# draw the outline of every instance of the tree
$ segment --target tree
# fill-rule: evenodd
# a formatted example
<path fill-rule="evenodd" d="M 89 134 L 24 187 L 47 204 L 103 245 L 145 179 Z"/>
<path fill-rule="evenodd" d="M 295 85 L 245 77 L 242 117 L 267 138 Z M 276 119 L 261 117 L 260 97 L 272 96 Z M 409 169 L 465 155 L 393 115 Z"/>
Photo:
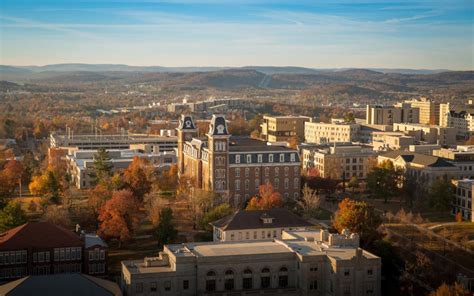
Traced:
<path fill-rule="evenodd" d="M 212 227 L 208 224 L 214 221 L 216 221 L 226 216 L 230 215 L 234 212 L 230 205 L 226 203 L 220 205 L 213 208 L 206 213 L 201 221 L 200 226 L 204 229 L 208 231 L 212 231 Z"/>
<path fill-rule="evenodd" d="M 131 239 L 134 232 L 139 223 L 139 204 L 131 191 L 127 190 L 113 191 L 112 198 L 107 201 L 101 209 L 98 219 L 100 221 L 99 232 L 102 235 L 107 239 L 112 238 L 117 238 L 119 241 L 119 248 L 121 247 L 122 243 Z"/>
<path fill-rule="evenodd" d="M 344 229 L 349 229 L 351 232 L 358 233 L 363 241 L 367 244 L 375 240 L 379 236 L 377 229 L 382 223 L 380 216 L 375 213 L 374 208 L 365 202 L 351 200 L 346 198 L 339 203 L 338 209 L 335 214 L 333 224 L 334 228 L 340 232 Z"/>
<path fill-rule="evenodd" d="M 17 201 L 10 201 L 0 212 L 0 232 L 3 232 L 15 227 L 23 224 L 27 222 L 26 214 L 21 207 L 21 204 Z"/>
<path fill-rule="evenodd" d="M 298 144 L 299 144 L 299 140 L 297 136 L 293 136 L 289 139 L 288 143 L 288 147 L 292 149 L 296 149 Z"/>
<path fill-rule="evenodd" d="M 360 183 L 359 179 L 355 176 L 354 176 L 349 180 L 348 184 L 348 188 L 352 188 L 351 189 L 354 194 L 354 191 L 360 187 Z"/>
<path fill-rule="evenodd" d="M 448 178 L 445 177 L 435 180 L 429 189 L 428 197 L 429 205 L 432 209 L 440 211 L 446 210 L 450 208 L 450 204 L 454 198 L 455 187 Z"/>
<path fill-rule="evenodd" d="M 344 114 L 344 122 L 349 123 L 354 123 L 355 121 L 355 117 L 353 113 L 352 112 L 348 112 Z"/>
<path fill-rule="evenodd" d="M 91 208 L 93 212 L 95 217 L 97 218 L 100 212 L 100 209 L 103 207 L 107 200 L 109 200 L 112 196 L 112 192 L 108 187 L 103 184 L 97 184 L 93 189 L 88 192 L 88 198 L 87 202 L 89 207 Z"/>
<path fill-rule="evenodd" d="M 23 173 L 23 167 L 21 163 L 15 160 L 10 160 L 6 162 L 4 168 L 0 172 L 0 199 L 3 200 L 9 198 L 13 196 L 16 188 L 20 181 Z"/>
<path fill-rule="evenodd" d="M 144 195 L 150 192 L 152 187 L 152 181 L 153 167 L 147 159 L 141 158 L 135 156 L 133 160 L 128 167 L 124 172 L 123 178 L 125 185 L 133 194 L 136 197 L 142 202 Z"/>
<path fill-rule="evenodd" d="M 94 183 L 106 182 L 106 180 L 112 176 L 112 169 L 113 167 L 109 160 L 111 160 L 107 151 L 103 148 L 99 148 L 97 152 L 96 154 L 95 152 L 93 159 L 94 159 L 93 166 L 93 171 L 90 175 L 93 180 Z"/>
<path fill-rule="evenodd" d="M 283 201 L 281 197 L 280 193 L 274 191 L 273 187 L 270 183 L 259 185 L 259 192 L 258 196 L 255 196 L 251 198 L 245 210 L 265 210 L 275 208 L 279 208 L 283 206 Z"/>
<path fill-rule="evenodd" d="M 177 231 L 174 227 L 172 222 L 173 218 L 173 212 L 171 208 L 163 208 L 160 213 L 160 221 L 156 229 L 156 236 L 158 241 L 158 245 L 161 247 L 167 244 L 175 239 L 177 235 Z"/>
<path fill-rule="evenodd" d="M 319 207 L 320 203 L 320 198 L 316 192 L 316 191 L 312 189 L 306 184 L 305 184 L 302 191 L 302 197 L 301 199 L 297 201 L 297 203 L 302 209 L 305 216 L 310 217 L 312 216 Z"/>
<path fill-rule="evenodd" d="M 42 220 L 50 222 L 56 225 L 59 225 L 64 227 L 65 228 L 69 228 L 72 224 L 70 217 L 69 211 L 64 207 L 63 207 L 56 205 L 50 205 L 48 206 L 47 206 L 44 214 L 43 215 Z"/>
<path fill-rule="evenodd" d="M 163 171 L 159 179 L 159 186 L 161 189 L 166 191 L 173 190 L 177 189 L 178 183 L 178 168 L 176 164 L 172 164 L 168 170 Z"/>
<path fill-rule="evenodd" d="M 48 169 L 42 175 L 33 176 L 32 180 L 29 185 L 29 189 L 32 194 L 40 196 L 54 203 L 58 203 L 60 201 L 62 192 L 62 186 L 60 182 L 59 178 L 56 173 Z"/>
<path fill-rule="evenodd" d="M 447 285 L 445 282 L 434 291 L 429 294 L 429 296 L 469 296 L 470 292 L 464 288 L 462 284 L 455 282 L 454 285 Z"/>
<path fill-rule="evenodd" d="M 402 174 L 400 170 L 394 167 L 390 161 L 385 161 L 370 172 L 367 175 L 366 181 L 368 189 L 369 189 L 374 197 L 379 199 L 383 198 L 385 203 L 389 200 L 388 199 L 394 196 L 398 193 L 400 181 Z"/>
<path fill-rule="evenodd" d="M 147 212 L 148 218 L 153 226 L 157 226 L 159 224 L 161 211 L 165 205 L 169 207 L 169 202 L 168 202 L 164 199 L 150 195 L 147 195 L 146 206 L 145 208 Z"/>

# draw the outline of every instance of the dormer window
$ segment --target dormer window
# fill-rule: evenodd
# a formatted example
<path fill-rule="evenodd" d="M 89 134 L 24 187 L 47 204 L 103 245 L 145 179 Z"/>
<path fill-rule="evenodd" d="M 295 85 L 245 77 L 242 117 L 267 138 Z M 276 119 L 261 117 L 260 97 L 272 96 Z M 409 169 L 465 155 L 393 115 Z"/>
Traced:
<path fill-rule="evenodd" d="M 273 161 L 273 154 L 269 154 L 269 162 L 272 163 Z"/>
<path fill-rule="evenodd" d="M 280 159 L 279 160 L 280 162 L 284 162 L 285 161 L 284 156 L 284 154 L 280 154 L 279 157 Z"/>
<path fill-rule="evenodd" d="M 246 155 L 247 161 L 247 163 L 251 163 L 251 155 L 249 154 Z"/>
<path fill-rule="evenodd" d="M 235 161 L 237 164 L 240 163 L 240 155 L 236 155 Z"/>
<path fill-rule="evenodd" d="M 263 223 L 266 224 L 271 224 L 273 222 L 273 218 L 263 218 Z"/>

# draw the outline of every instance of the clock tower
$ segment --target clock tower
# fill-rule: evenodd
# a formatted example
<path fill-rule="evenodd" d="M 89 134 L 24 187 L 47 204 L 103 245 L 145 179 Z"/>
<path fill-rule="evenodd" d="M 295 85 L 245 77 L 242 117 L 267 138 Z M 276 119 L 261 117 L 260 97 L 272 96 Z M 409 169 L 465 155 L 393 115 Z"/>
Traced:
<path fill-rule="evenodd" d="M 229 184 L 228 168 L 229 158 L 229 141 L 230 135 L 228 132 L 226 121 L 223 115 L 213 115 L 211 120 L 209 132 L 207 134 L 208 140 L 209 162 L 209 189 L 220 193 L 224 193 L 228 192 Z"/>
<path fill-rule="evenodd" d="M 178 146 L 177 150 L 178 150 L 177 156 L 178 168 L 178 174 L 181 175 L 184 173 L 184 145 L 186 141 L 189 141 L 198 134 L 198 130 L 193 121 L 192 117 L 189 115 L 182 115 L 177 128 L 176 127 L 178 140 L 177 146 Z"/>

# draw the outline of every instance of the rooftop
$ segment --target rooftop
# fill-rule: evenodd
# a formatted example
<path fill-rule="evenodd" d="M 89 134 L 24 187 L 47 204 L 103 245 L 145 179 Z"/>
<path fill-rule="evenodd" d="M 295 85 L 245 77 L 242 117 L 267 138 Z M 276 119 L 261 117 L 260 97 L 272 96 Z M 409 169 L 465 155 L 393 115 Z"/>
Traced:
<path fill-rule="evenodd" d="M 396 150 L 385 153 L 381 156 L 392 159 L 401 158 L 406 162 L 409 163 L 417 164 L 430 167 L 455 167 L 454 165 L 439 157 L 428 155 L 413 152 L 405 151 Z"/>
<path fill-rule="evenodd" d="M 231 136 L 229 143 L 229 152 L 256 151 L 296 151 L 287 147 L 275 145 L 269 145 L 264 141 L 255 139 L 248 137 L 243 137 Z"/>

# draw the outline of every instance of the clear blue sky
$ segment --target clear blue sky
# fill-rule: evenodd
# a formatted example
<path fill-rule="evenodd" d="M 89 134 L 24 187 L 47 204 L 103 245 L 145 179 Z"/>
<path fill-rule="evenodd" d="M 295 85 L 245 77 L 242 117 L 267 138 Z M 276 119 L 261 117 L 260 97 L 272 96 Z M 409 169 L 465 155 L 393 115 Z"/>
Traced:
<path fill-rule="evenodd" d="M 388 1 L 310 0 L 306 1 L 288 0 L 273 1 L 257 0 L 170 0 L 166 1 L 76 0 L 51 1 L 29 0 L 0 0 L 0 64 L 17 65 L 40 65 L 56 63 L 117 63 L 135 65 L 196 66 L 290 65 L 319 68 L 366 67 L 445 69 L 473 70 L 474 40 L 474 0 L 420 1 Z"/>

